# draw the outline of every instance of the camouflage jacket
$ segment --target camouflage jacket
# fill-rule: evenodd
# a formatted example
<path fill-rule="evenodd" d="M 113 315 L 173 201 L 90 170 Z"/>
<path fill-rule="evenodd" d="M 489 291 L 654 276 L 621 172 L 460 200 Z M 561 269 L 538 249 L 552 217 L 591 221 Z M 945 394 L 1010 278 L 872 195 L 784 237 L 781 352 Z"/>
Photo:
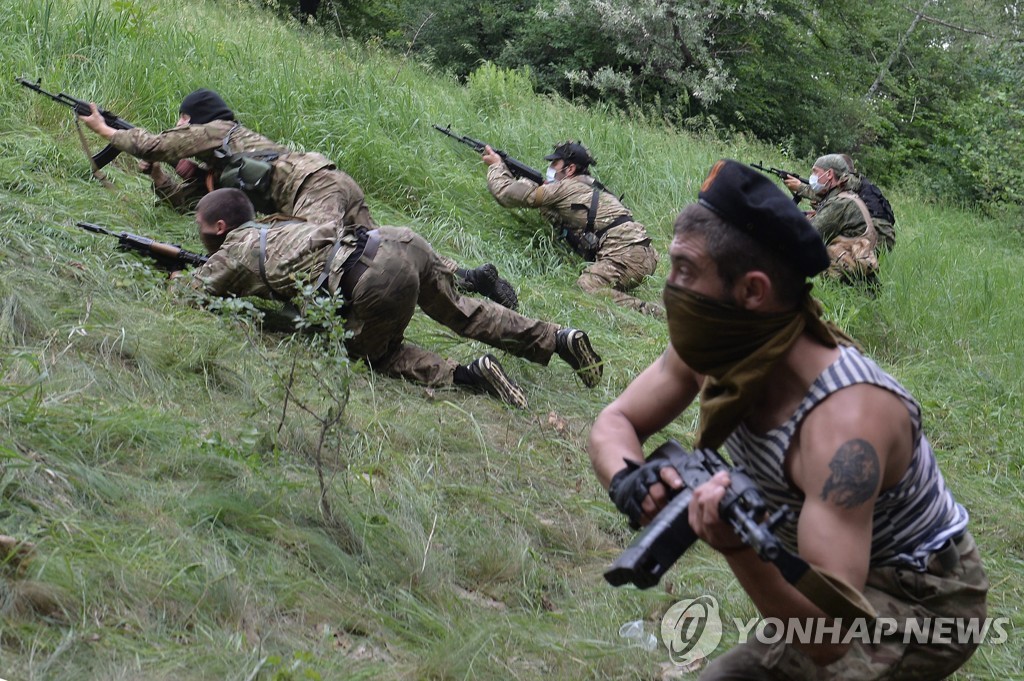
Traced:
<path fill-rule="evenodd" d="M 328 291 L 337 292 L 341 277 L 343 263 L 354 252 L 357 243 L 355 231 L 336 223 L 319 224 L 297 221 L 277 223 L 272 226 L 249 222 L 231 231 L 218 251 L 202 266 L 194 270 L 191 286 L 212 295 L 224 297 L 232 296 L 241 297 L 254 296 L 267 299 L 291 300 L 299 293 L 298 278 L 313 284 L 324 270 L 325 262 L 336 241 L 341 239 L 341 246 L 332 259 L 328 277 L 324 283 Z M 260 275 L 260 231 L 267 226 L 265 270 L 266 279 Z"/>
<path fill-rule="evenodd" d="M 846 196 L 840 194 L 849 190 L 846 186 L 832 188 L 821 200 L 817 207 L 811 222 L 826 244 L 830 243 L 836 236 L 843 236 L 856 237 L 865 234 L 867 227 L 863 214 L 855 201 Z"/>
<path fill-rule="evenodd" d="M 579 234 L 585 231 L 594 190 L 594 179 L 586 174 L 555 182 L 538 185 L 529 180 L 515 178 L 502 161 L 490 166 L 488 172 L 488 188 L 499 204 L 505 207 L 520 207 L 537 208 L 546 219 L 552 224 L 559 236 L 565 237 L 572 244 L 578 241 Z M 601 247 L 608 245 L 649 244 L 650 239 L 643 224 L 630 219 L 600 234 L 617 219 L 630 216 L 630 212 L 611 192 L 601 191 L 593 227 L 594 231 L 599 234 Z"/>
<path fill-rule="evenodd" d="M 140 128 L 116 131 L 111 140 L 113 146 L 138 158 L 153 162 L 159 161 L 172 164 L 183 158 L 194 158 L 205 163 L 218 176 L 224 165 L 214 152 L 222 147 L 225 139 L 237 122 L 217 120 L 206 124 L 180 126 L 155 134 Z M 238 124 L 231 136 L 228 149 L 230 153 L 261 151 L 275 152 L 281 154 L 272 162 L 271 195 L 277 212 L 288 214 L 292 212 L 297 193 L 304 180 L 318 170 L 336 167 L 327 158 L 317 152 L 296 152 Z"/>

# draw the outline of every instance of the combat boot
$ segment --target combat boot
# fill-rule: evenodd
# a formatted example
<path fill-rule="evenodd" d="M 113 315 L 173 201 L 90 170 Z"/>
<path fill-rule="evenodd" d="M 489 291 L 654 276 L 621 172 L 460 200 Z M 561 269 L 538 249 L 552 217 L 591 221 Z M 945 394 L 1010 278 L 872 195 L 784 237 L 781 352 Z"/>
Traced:
<path fill-rule="evenodd" d="M 603 372 L 603 364 L 601 358 L 594 350 L 586 333 L 577 329 L 566 328 L 558 331 L 556 335 L 556 354 L 573 368 L 586 387 L 593 388 L 600 382 Z"/>
<path fill-rule="evenodd" d="M 518 307 L 518 297 L 512 285 L 506 280 L 500 277 L 494 264 L 488 263 L 471 270 L 458 269 L 457 273 L 458 277 L 457 281 L 460 288 L 468 292 L 479 293 L 505 307 L 514 310 Z"/>
<path fill-rule="evenodd" d="M 528 405 L 525 393 L 505 372 L 501 365 L 493 355 L 487 354 L 469 364 L 466 368 L 469 380 L 467 384 L 476 389 L 487 393 L 514 407 L 526 409 Z"/>

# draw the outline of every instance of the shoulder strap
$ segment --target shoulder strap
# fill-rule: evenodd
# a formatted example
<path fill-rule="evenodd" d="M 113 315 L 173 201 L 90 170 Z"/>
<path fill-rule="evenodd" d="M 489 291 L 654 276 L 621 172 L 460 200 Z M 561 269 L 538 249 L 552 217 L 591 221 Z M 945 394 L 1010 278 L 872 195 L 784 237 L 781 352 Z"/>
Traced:
<path fill-rule="evenodd" d="M 601 189 L 595 186 L 588 212 L 588 216 L 586 228 L 586 232 L 593 232 L 598 208 Z"/>
<path fill-rule="evenodd" d="M 270 227 L 265 225 L 261 225 L 260 229 L 258 266 L 260 278 L 267 287 L 273 299 L 277 300 L 278 296 L 269 281 L 266 272 L 266 261 L 267 233 Z"/>
<path fill-rule="evenodd" d="M 342 239 L 340 234 L 336 239 L 324 262 L 323 269 L 315 284 L 315 290 L 319 291 L 327 281 L 330 274 L 330 270 L 334 259 L 342 245 Z"/>
<path fill-rule="evenodd" d="M 240 124 L 236 122 L 229 130 L 224 138 L 220 147 L 214 151 L 214 156 L 219 159 L 223 159 L 228 158 L 231 154 L 229 146 L 231 137 L 239 126 Z"/>
<path fill-rule="evenodd" d="M 869 237 L 873 250 L 877 243 L 877 234 L 873 224 L 872 218 L 865 203 L 855 192 L 849 191 L 844 191 L 838 196 L 847 198 L 855 202 L 861 213 L 866 224 L 865 236 Z"/>

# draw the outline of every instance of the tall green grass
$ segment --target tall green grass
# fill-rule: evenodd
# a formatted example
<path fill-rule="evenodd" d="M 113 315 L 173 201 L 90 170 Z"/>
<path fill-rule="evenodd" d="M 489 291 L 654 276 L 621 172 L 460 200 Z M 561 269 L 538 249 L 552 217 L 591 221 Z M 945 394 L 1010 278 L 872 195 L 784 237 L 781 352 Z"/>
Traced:
<path fill-rule="evenodd" d="M 237 2 L 14 0 L 0 16 L 0 53 L 10 73 L 0 88 L 0 532 L 36 542 L 36 557 L 23 576 L 4 573 L 0 588 L 0 677 L 23 679 L 657 678 L 670 666 L 664 649 L 646 654 L 617 639 L 619 624 L 642 617 L 653 624 L 681 596 L 712 592 L 731 617 L 754 613 L 723 562 L 702 547 L 689 552 L 661 587 L 648 592 L 610 589 L 600 575 L 631 535 L 590 473 L 584 448 L 590 421 L 667 343 L 663 324 L 583 294 L 573 286 L 581 264 L 554 242 L 539 215 L 501 210 L 485 190 L 485 168 L 473 154 L 430 129 L 435 122 L 488 141 L 534 166 L 557 140 L 583 138 L 598 159 L 597 176 L 620 194 L 665 253 L 673 220 L 718 157 L 771 161 L 781 155 L 739 139 L 728 144 L 683 136 L 654 121 L 637 120 L 532 94 L 528 75 L 481 67 L 464 86 L 409 61 L 291 24 Z M 316 419 L 296 408 L 284 410 L 283 377 L 297 357 L 309 369 L 291 387 L 314 408 L 324 407 L 315 343 L 253 328 L 242 315 L 217 316 L 174 303 L 161 276 L 105 239 L 70 226 L 83 219 L 199 248 L 191 221 L 153 204 L 147 182 L 125 157 L 108 170 L 113 192 L 90 180 L 70 113 L 14 84 L 13 76 L 43 77 L 43 86 L 93 100 L 154 131 L 174 124 L 181 96 L 202 85 L 220 91 L 246 124 L 276 139 L 325 153 L 364 187 L 379 222 L 412 226 L 445 253 L 471 266 L 493 260 L 519 287 L 524 313 L 586 329 L 608 364 L 602 385 L 586 392 L 564 364 L 541 367 L 504 355 L 501 362 L 528 390 L 532 406 L 524 413 L 458 390 L 428 390 L 358 370 L 336 377 L 352 384 L 344 422 L 322 466 L 333 517 L 319 504 Z M 991 614 L 1013 618 L 1009 643 L 982 648 L 956 679 L 1021 679 L 1021 465 L 1021 234 L 1004 224 L 938 205 L 904 187 L 890 193 L 898 216 L 898 248 L 883 261 L 883 286 L 875 300 L 833 284 L 817 287 L 827 309 L 920 398 L 947 480 L 968 509 L 992 579 Z M 465 363 L 486 350 L 418 316 L 408 338 Z M 666 433 L 687 441 L 695 424 L 690 411 Z M 656 301 L 668 263 L 637 294 Z"/>

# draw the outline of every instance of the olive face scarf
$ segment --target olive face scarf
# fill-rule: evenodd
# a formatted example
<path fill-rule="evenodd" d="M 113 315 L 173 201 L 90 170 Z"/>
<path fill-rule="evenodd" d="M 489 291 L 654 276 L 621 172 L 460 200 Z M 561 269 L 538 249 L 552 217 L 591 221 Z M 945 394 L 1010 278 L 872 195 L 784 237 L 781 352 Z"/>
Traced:
<path fill-rule="evenodd" d="M 700 396 L 700 420 L 696 446 L 717 448 L 750 412 L 772 370 L 805 330 L 828 347 L 837 347 L 837 341 L 850 341 L 846 335 L 821 319 L 821 307 L 807 289 L 801 306 L 792 311 L 766 314 L 752 312 L 667 283 L 663 293 L 671 345 L 686 364 L 706 377 Z"/>

